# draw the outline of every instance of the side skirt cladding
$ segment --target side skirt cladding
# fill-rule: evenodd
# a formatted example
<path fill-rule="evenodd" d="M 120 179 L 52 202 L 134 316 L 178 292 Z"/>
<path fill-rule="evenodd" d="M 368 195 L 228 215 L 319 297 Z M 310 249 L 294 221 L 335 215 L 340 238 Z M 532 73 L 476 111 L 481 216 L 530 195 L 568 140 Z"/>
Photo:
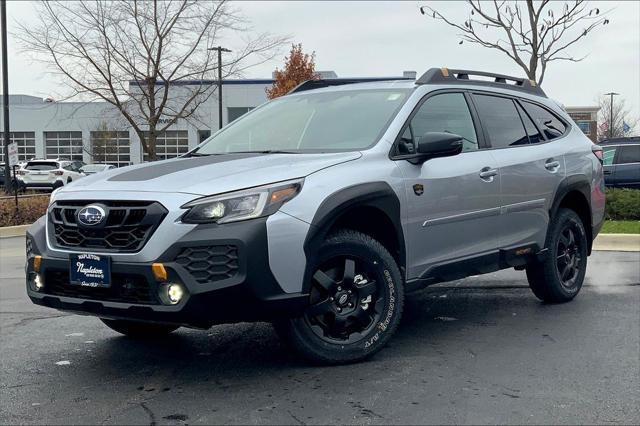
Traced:
<path fill-rule="evenodd" d="M 304 277 L 303 292 L 309 292 L 311 283 L 311 275 L 315 266 L 315 255 L 324 241 L 331 232 L 341 226 L 362 231 L 369 234 L 373 233 L 372 237 L 379 240 L 394 255 L 403 274 L 405 269 L 405 242 L 401 222 L 400 201 L 397 195 L 387 182 L 371 182 L 351 186 L 338 191 L 332 194 L 323 201 L 313 217 L 311 229 L 304 242 L 304 249 L 307 260 L 307 265 Z M 366 229 L 369 217 L 381 221 L 375 229 Z"/>

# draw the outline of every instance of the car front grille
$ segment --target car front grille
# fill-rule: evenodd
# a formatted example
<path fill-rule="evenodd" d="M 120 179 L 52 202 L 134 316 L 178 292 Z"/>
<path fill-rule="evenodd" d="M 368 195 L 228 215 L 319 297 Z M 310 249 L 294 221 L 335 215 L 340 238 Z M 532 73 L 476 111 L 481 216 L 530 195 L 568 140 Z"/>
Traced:
<path fill-rule="evenodd" d="M 55 203 L 49 208 L 48 215 L 50 240 L 57 248 L 74 249 L 89 249 L 107 252 L 136 252 L 140 250 L 151 236 L 168 211 L 157 202 L 145 201 L 60 201 Z M 106 216 L 105 222 L 97 226 L 85 226 L 78 222 L 77 217 L 78 211 L 89 205 L 99 205 L 105 210 Z"/>
<path fill-rule="evenodd" d="M 129 274 L 113 273 L 111 279 L 112 285 L 106 288 L 102 287 L 85 287 L 69 283 L 69 272 L 62 270 L 47 270 L 45 277 L 44 293 L 52 295 L 85 299 L 126 303 L 153 305 L 159 304 L 156 294 L 147 281 L 144 276 Z"/>
<path fill-rule="evenodd" d="M 177 263 L 187 270 L 194 278 L 198 283 L 205 283 L 219 281 L 230 278 L 236 275 L 238 271 L 238 248 L 234 245 L 211 245 L 207 246 L 187 247 L 182 250 L 175 259 Z"/>

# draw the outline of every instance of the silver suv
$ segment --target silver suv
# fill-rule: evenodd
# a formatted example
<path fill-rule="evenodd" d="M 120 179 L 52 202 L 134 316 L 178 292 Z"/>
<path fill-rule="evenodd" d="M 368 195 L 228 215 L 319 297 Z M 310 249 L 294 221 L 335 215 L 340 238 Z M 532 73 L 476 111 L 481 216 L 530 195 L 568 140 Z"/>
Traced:
<path fill-rule="evenodd" d="M 602 224 L 605 200 L 601 149 L 590 142 L 564 111 L 531 81 L 502 75 L 442 68 L 430 70 L 417 80 L 375 81 L 355 84 L 347 80 L 306 81 L 288 95 L 262 105 L 226 127 L 181 158 L 127 167 L 89 176 L 53 193 L 47 214 L 30 227 L 27 237 L 27 292 L 34 304 L 100 317 L 108 327 L 130 336 L 147 337 L 168 333 L 181 326 L 207 328 L 215 324 L 242 321 L 271 321 L 281 336 L 304 356 L 323 364 L 359 361 L 381 349 L 399 325 L 406 293 L 436 283 L 507 268 L 525 270 L 533 293 L 546 303 L 568 302 L 580 292 L 592 243 Z"/>

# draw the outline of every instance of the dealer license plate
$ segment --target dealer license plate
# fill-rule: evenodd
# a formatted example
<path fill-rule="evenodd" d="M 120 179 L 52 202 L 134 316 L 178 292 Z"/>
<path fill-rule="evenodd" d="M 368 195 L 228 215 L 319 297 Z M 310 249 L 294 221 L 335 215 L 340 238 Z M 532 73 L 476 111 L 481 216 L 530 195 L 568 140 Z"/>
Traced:
<path fill-rule="evenodd" d="M 109 287 L 111 279 L 110 268 L 110 257 L 92 254 L 72 254 L 70 257 L 70 283 L 76 285 L 87 287 Z"/>

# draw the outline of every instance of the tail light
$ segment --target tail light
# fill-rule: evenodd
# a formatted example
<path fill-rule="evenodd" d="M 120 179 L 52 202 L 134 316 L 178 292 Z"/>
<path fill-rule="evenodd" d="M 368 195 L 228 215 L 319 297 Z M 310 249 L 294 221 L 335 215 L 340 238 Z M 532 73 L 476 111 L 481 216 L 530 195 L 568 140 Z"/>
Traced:
<path fill-rule="evenodd" d="M 60 170 L 57 170 L 52 173 L 57 176 L 61 176 L 65 173 L 64 172 Z"/>
<path fill-rule="evenodd" d="M 592 145 L 592 150 L 593 154 L 597 157 L 601 164 L 603 163 L 603 150 L 601 146 L 597 145 L 593 144 L 595 145 Z"/>

